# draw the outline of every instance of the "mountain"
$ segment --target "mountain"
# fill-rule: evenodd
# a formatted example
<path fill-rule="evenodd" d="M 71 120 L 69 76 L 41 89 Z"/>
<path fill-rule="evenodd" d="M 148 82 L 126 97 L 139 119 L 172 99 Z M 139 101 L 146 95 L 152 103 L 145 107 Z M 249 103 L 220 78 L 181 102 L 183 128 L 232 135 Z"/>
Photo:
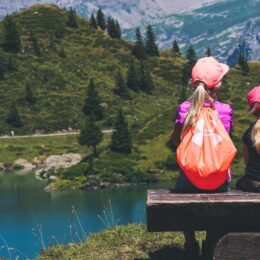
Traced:
<path fill-rule="evenodd" d="M 125 39 L 134 39 L 134 29 L 141 25 L 143 33 L 148 23 L 152 23 L 155 29 L 159 46 L 163 49 L 170 48 L 174 39 L 177 39 L 184 52 L 190 43 L 194 45 L 197 51 L 199 56 L 203 56 L 207 47 L 211 48 L 213 54 L 222 61 L 227 62 L 232 66 L 236 64 L 239 51 L 247 53 L 246 57 L 250 60 L 260 60 L 260 45 L 259 20 L 260 0 L 223 0 L 219 1 L 215 0 L 196 0 L 188 1 L 176 0 L 172 1 L 164 0 L 125 0 L 123 1 L 115 0 L 110 1 L 104 0 L 23 0 L 19 1 L 13 0 L 4 0 L 0 2 L 0 17 L 12 12 L 29 6 L 36 3 L 53 3 L 66 8 L 72 7 L 76 9 L 77 13 L 83 17 L 88 17 L 100 7 L 101 7 L 107 16 L 111 15 L 120 22 Z M 245 41 L 247 50 L 241 50 L 241 42 Z"/>
<path fill-rule="evenodd" d="M 89 17 L 90 13 L 101 7 L 107 15 L 110 15 L 119 20 L 122 27 L 126 29 L 139 26 L 143 23 L 154 23 L 158 19 L 170 14 L 183 12 L 187 12 L 200 7 L 204 5 L 208 5 L 218 1 L 216 0 L 195 0 L 189 1 L 175 0 L 170 2 L 167 0 L 127 0 L 123 1 L 119 0 L 113 0 L 109 1 L 105 0 L 34 0 L 23 0 L 19 1 L 13 0 L 2 0 L 0 3 L 0 18 L 15 11 L 26 8 L 34 4 L 47 3 L 54 3 L 61 7 L 65 7 L 67 8 L 72 7 L 76 9 L 78 13 L 84 17 Z"/>
<path fill-rule="evenodd" d="M 260 12 L 260 0 L 254 0 L 244 1 L 242 0 L 234 0 L 230 1 L 222 1 L 197 9 L 196 9 L 189 13 L 175 14 L 164 17 L 158 22 L 153 25 L 155 29 L 158 39 L 161 48 L 166 48 L 170 46 L 175 38 L 185 50 L 189 44 L 193 44 L 200 57 L 204 55 L 207 47 L 210 47 L 214 56 L 218 57 L 221 61 L 228 61 L 230 66 L 236 64 L 238 48 L 244 41 L 247 48 L 247 50 L 242 50 L 246 55 L 249 60 L 260 60 Z M 127 37 L 133 38 L 132 37 L 133 32 L 127 32 Z"/>

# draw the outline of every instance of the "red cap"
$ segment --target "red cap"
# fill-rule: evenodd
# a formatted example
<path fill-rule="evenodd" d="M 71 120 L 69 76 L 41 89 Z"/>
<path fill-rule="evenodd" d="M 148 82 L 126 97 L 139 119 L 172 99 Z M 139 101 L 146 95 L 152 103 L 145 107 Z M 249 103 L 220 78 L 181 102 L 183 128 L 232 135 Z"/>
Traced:
<path fill-rule="evenodd" d="M 254 102 L 259 102 L 260 104 L 260 86 L 257 86 L 255 87 L 248 93 L 247 98 L 249 107 L 251 108 L 251 107 Z"/>
<path fill-rule="evenodd" d="M 195 65 L 192 70 L 192 82 L 194 86 L 196 81 L 199 81 L 204 82 L 207 88 L 212 88 L 220 82 L 225 74 L 229 71 L 229 66 L 225 65 L 227 64 L 220 63 L 212 57 L 206 57 L 199 59 Z"/>

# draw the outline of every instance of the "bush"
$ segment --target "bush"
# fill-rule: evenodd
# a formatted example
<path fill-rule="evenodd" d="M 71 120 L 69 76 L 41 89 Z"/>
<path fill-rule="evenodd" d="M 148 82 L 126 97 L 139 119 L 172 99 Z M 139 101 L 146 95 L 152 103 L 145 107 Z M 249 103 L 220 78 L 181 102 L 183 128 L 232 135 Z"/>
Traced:
<path fill-rule="evenodd" d="M 64 179 L 68 180 L 72 180 L 76 178 L 76 177 L 85 176 L 87 167 L 87 164 L 85 163 L 81 163 L 66 169 L 62 169 L 58 170 L 57 175 Z"/>

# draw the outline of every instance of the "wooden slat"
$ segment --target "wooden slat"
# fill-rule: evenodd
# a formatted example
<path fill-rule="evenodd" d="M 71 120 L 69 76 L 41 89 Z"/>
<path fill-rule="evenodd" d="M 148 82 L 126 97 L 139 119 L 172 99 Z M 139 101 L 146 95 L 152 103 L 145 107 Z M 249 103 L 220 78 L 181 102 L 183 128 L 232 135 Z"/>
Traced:
<path fill-rule="evenodd" d="M 260 233 L 229 233 L 222 238 L 220 239 L 215 248 L 214 253 L 214 259 L 217 260 L 224 260 L 222 259 L 229 260 L 239 259 L 250 260 L 260 260 Z"/>
<path fill-rule="evenodd" d="M 169 190 L 148 190 L 147 207 L 147 223 L 148 231 L 174 231 L 197 230 L 208 230 L 217 231 L 222 230 L 238 232 L 241 231 L 255 232 L 260 230 L 260 193 L 247 193 L 239 191 L 231 191 L 224 193 L 202 194 L 179 194 L 172 192 Z"/>

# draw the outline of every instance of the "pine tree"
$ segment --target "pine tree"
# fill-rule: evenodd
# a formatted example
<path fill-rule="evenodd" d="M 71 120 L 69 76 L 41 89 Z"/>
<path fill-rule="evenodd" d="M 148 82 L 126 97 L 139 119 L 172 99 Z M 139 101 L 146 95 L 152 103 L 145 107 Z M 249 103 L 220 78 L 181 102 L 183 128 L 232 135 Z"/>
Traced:
<path fill-rule="evenodd" d="M 78 139 L 79 144 L 84 145 L 85 145 L 88 147 L 92 147 L 93 149 L 93 155 L 94 157 L 98 157 L 98 152 L 97 154 L 96 146 L 102 141 L 103 135 L 103 134 L 100 128 L 96 123 L 94 114 L 92 112 L 89 117 L 89 118 L 86 119 L 85 125 L 83 129 L 81 129 L 80 135 Z"/>
<path fill-rule="evenodd" d="M 149 56 L 159 56 L 159 51 L 158 47 L 155 42 L 155 35 L 151 25 L 149 25 L 147 26 L 146 35 L 146 46 L 145 44 L 146 54 Z"/>
<path fill-rule="evenodd" d="M 121 109 L 120 109 L 117 116 L 114 128 L 114 131 L 113 131 L 111 140 L 110 149 L 115 152 L 128 154 L 131 153 L 132 149 L 132 139 L 130 133 L 128 129 L 128 124 L 124 117 L 124 115 Z"/>
<path fill-rule="evenodd" d="M 66 54 L 63 46 L 61 46 L 61 48 L 59 52 L 58 51 L 58 55 L 62 58 L 66 58 Z"/>
<path fill-rule="evenodd" d="M 87 116 L 89 116 L 92 112 L 97 120 L 99 120 L 103 119 L 103 110 L 101 106 L 100 107 L 101 101 L 101 100 L 96 90 L 95 85 L 93 79 L 91 79 L 88 87 L 86 96 L 85 101 L 85 103 L 83 107 L 83 113 Z"/>
<path fill-rule="evenodd" d="M 92 154 L 91 154 L 88 159 L 88 164 L 85 174 L 85 176 L 89 175 L 93 175 L 95 174 L 94 163 L 94 159 Z"/>
<path fill-rule="evenodd" d="M 141 61 L 141 68 L 140 72 L 141 70 L 140 81 L 140 89 L 145 92 L 148 93 L 152 93 L 150 92 L 154 89 L 154 85 L 150 74 L 148 70 L 146 69 L 143 61 Z"/>
<path fill-rule="evenodd" d="M 39 57 L 41 57 L 42 56 L 40 46 L 39 46 L 37 38 L 35 36 L 31 30 L 30 35 L 30 40 L 32 44 L 32 49 L 35 55 Z"/>
<path fill-rule="evenodd" d="M 121 27 L 118 21 L 116 19 L 115 23 L 116 31 L 116 37 L 117 39 L 121 39 L 122 34 L 121 29 Z"/>
<path fill-rule="evenodd" d="M 186 58 L 186 59 L 192 66 L 193 67 L 197 61 L 197 56 L 195 51 L 192 45 L 190 45 L 187 51 Z"/>
<path fill-rule="evenodd" d="M 172 53 L 175 55 L 181 55 L 180 49 L 178 44 L 176 40 L 174 40 L 173 43 L 172 49 Z"/>
<path fill-rule="evenodd" d="M 133 48 L 132 53 L 136 58 L 142 60 L 140 59 L 144 59 L 146 55 L 145 53 L 145 49 L 143 41 L 142 35 L 139 28 L 137 28 L 136 31 L 136 39 L 135 44 Z"/>
<path fill-rule="evenodd" d="M 0 80 L 3 80 L 4 78 L 4 74 L 6 70 L 6 65 L 3 58 L 1 56 L 0 59 Z"/>
<path fill-rule="evenodd" d="M 97 17 L 96 20 L 97 18 L 97 23 L 100 28 L 104 31 L 105 31 L 106 27 L 106 23 L 104 14 L 101 9 L 100 7 L 97 13 Z"/>
<path fill-rule="evenodd" d="M 107 31 L 110 37 L 113 38 L 117 38 L 117 34 L 115 21 L 110 17 L 108 17 L 107 22 Z"/>
<path fill-rule="evenodd" d="M 119 95 L 122 99 L 130 99 L 130 94 L 126 86 L 126 83 L 123 76 L 121 71 L 119 70 L 116 76 L 115 81 L 115 94 Z"/>
<path fill-rule="evenodd" d="M 12 17 L 10 16 L 5 16 L 7 17 L 3 20 L 4 34 L 4 39 L 2 45 L 5 51 L 10 52 L 19 52 L 21 48 L 21 43 L 19 34 L 17 30 L 16 25 Z"/>
<path fill-rule="evenodd" d="M 7 61 L 7 65 L 6 63 L 5 69 L 9 72 L 13 72 L 15 69 L 15 63 L 13 58 L 11 57 L 13 56 L 9 56 L 8 60 Z"/>
<path fill-rule="evenodd" d="M 92 12 L 90 19 L 90 26 L 95 29 L 99 28 L 98 27 L 96 19 L 93 13 Z"/>
<path fill-rule="evenodd" d="M 56 51 L 57 51 L 55 40 L 55 38 L 53 34 L 51 34 L 49 40 L 49 44 L 48 45 L 49 49 Z"/>
<path fill-rule="evenodd" d="M 240 67 L 244 74 L 248 74 L 250 70 L 249 69 L 248 63 L 246 58 L 245 57 L 241 52 L 238 59 L 238 63 Z"/>
<path fill-rule="evenodd" d="M 33 92 L 32 92 L 31 88 L 29 84 L 27 84 L 25 90 L 25 96 L 24 98 L 27 103 L 32 104 L 36 103 L 37 100 L 36 99 Z"/>
<path fill-rule="evenodd" d="M 138 91 L 139 89 L 139 83 L 138 74 L 133 61 L 130 64 L 127 75 L 127 87 L 130 89 L 134 91 Z"/>
<path fill-rule="evenodd" d="M 9 125 L 19 128 L 21 128 L 23 125 L 20 117 L 19 112 L 17 108 L 15 103 L 12 103 L 11 108 L 10 106 L 9 112 L 7 116 L 6 121 Z"/>
<path fill-rule="evenodd" d="M 193 67 L 197 61 L 197 56 L 195 51 L 192 46 L 193 45 L 190 45 L 187 51 L 186 56 L 186 63 L 184 65 L 182 73 L 182 82 L 185 84 L 187 84 L 191 76 L 191 72 Z"/>
<path fill-rule="evenodd" d="M 68 19 L 66 24 L 67 26 L 72 28 L 76 28 L 78 27 L 77 22 L 77 18 L 76 11 L 71 7 L 69 11 L 68 12 Z"/>
<path fill-rule="evenodd" d="M 206 56 L 208 57 L 212 56 L 211 51 L 209 46 L 206 51 Z"/>
<path fill-rule="evenodd" d="M 66 26 L 62 25 L 57 27 L 56 26 L 54 34 L 56 38 L 57 37 L 59 39 L 63 39 L 64 37 L 65 31 L 65 27 Z M 69 26 L 68 24 L 67 26 Z"/>

